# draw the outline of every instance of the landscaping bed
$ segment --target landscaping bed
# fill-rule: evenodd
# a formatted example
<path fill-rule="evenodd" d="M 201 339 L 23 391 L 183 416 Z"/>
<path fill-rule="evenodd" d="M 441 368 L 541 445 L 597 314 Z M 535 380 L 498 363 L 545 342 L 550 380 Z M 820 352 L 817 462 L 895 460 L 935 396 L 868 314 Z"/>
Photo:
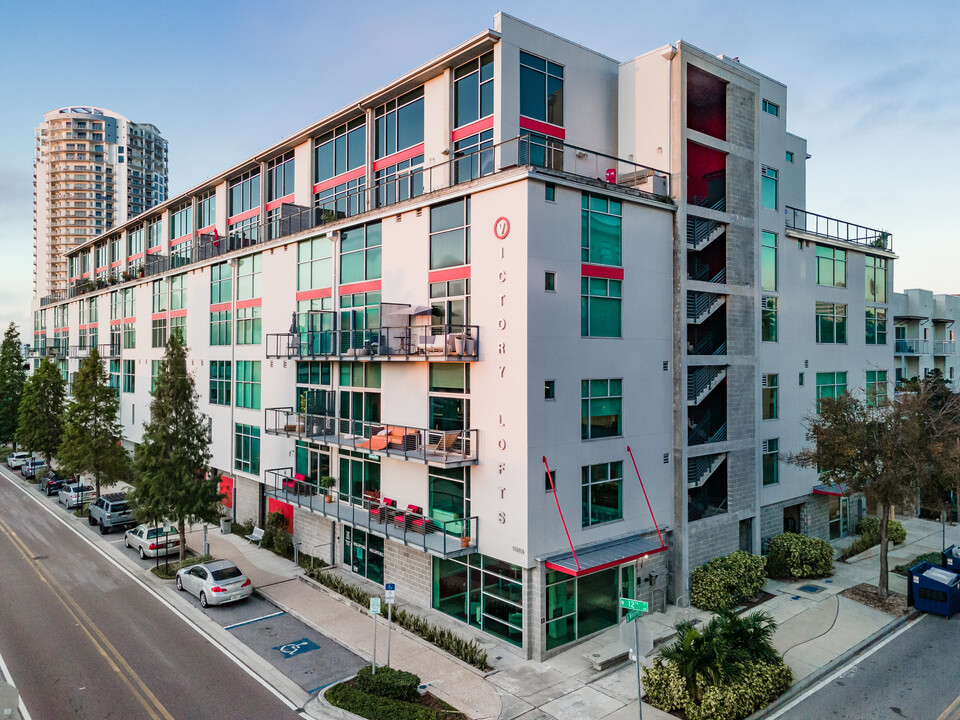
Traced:
<path fill-rule="evenodd" d="M 937 566 L 941 566 L 942 558 L 942 553 L 939 551 L 933 551 L 916 556 L 912 561 L 905 564 L 896 565 L 891 571 L 902 576 L 907 576 L 908 570 L 912 567 L 922 562 L 926 561 Z"/>
<path fill-rule="evenodd" d="M 420 681 L 419 677 L 413 674 L 389 668 L 378 668 L 375 675 L 369 666 L 361 669 L 354 679 L 337 684 L 325 692 L 324 698 L 332 705 L 370 720 L 461 720 L 465 715 L 428 692 L 420 693 L 418 689 Z"/>
<path fill-rule="evenodd" d="M 867 583 L 862 583 L 842 591 L 841 595 L 885 613 L 896 616 L 900 616 L 909 612 L 906 596 L 900 593 L 889 591 L 886 600 L 877 596 L 878 587 Z"/>

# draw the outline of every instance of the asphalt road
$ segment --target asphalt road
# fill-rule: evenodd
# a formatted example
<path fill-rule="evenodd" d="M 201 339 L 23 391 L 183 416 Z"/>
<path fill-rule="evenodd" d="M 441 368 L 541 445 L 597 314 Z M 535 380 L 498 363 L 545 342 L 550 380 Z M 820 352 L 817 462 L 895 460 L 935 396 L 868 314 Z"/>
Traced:
<path fill-rule="evenodd" d="M 261 684 L 169 607 L 94 549 L 56 516 L 37 504 L 37 491 L 2 477 L 0 485 L 0 652 L 32 718 L 127 719 L 163 720 L 201 718 L 298 718 L 291 704 Z"/>
<path fill-rule="evenodd" d="M 960 618 L 949 619 L 927 614 L 861 661 L 855 658 L 835 677 L 797 704 L 769 717 L 787 720 L 863 720 L 867 719 L 960 720 L 960 654 L 956 651 L 960 640 Z"/>

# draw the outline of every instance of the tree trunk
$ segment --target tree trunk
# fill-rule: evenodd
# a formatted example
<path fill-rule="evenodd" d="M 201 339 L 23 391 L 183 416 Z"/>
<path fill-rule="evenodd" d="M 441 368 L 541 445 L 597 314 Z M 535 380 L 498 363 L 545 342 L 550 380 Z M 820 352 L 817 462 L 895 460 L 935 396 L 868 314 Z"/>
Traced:
<path fill-rule="evenodd" d="M 880 574 L 878 586 L 878 596 L 883 599 L 888 598 L 888 523 L 890 512 L 890 504 L 886 503 L 882 505 L 882 510 L 880 526 Z"/>
<path fill-rule="evenodd" d="M 960 523 L 960 481 L 959 479 L 954 490 L 952 501 L 956 504 L 957 509 L 954 518 L 954 522 Z"/>
<path fill-rule="evenodd" d="M 183 518 L 179 518 L 177 522 L 177 526 L 180 539 L 180 561 L 183 562 L 186 558 L 186 554 L 187 548 L 185 534 L 185 522 Z"/>

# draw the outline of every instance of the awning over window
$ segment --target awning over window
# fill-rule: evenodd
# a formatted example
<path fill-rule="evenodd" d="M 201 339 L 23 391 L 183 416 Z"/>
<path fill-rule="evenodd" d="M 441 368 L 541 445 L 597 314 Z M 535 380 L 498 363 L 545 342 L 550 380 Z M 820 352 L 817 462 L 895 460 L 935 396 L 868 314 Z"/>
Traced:
<path fill-rule="evenodd" d="M 812 492 L 815 494 L 819 494 L 839 497 L 845 495 L 846 489 L 840 484 L 834 484 L 830 485 L 826 484 L 821 484 L 813 487 Z"/>
<path fill-rule="evenodd" d="M 575 562 L 573 553 L 568 551 L 541 559 L 546 567 L 576 577 L 599 571 L 666 550 L 667 546 L 659 544 L 657 540 L 652 540 L 636 534 L 625 537 L 601 542 L 578 549 Z M 576 567 L 579 560 L 579 571 Z"/>

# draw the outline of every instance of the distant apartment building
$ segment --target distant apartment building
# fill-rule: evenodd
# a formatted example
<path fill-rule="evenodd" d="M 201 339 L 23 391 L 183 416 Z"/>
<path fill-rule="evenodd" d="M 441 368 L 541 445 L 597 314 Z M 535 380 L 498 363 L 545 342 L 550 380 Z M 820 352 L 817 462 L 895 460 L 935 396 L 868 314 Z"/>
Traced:
<path fill-rule="evenodd" d="M 921 289 L 909 289 L 901 293 L 893 293 L 892 308 L 894 327 L 895 383 L 900 389 L 905 381 L 922 380 L 937 371 L 954 389 L 957 376 L 958 360 L 955 334 L 960 316 L 960 297 L 950 294 L 937 294 Z"/>
<path fill-rule="evenodd" d="M 532 657 L 543 658 L 620 621 L 622 596 L 647 600 L 654 611 L 687 595 L 690 570 L 713 557 L 741 549 L 760 552 L 766 539 L 788 529 L 828 538 L 852 532 L 861 506 L 780 457 L 806 443 L 801 421 L 825 397 L 856 388 L 881 396 L 892 390 L 894 362 L 890 301 L 894 257 L 890 233 L 812 213 L 805 208 L 806 141 L 788 132 L 786 87 L 730 58 L 677 42 L 622 63 L 500 13 L 489 29 L 291 136 L 65 253 L 67 296 L 46 299 L 35 314 L 34 355 L 54 355 L 68 380 L 92 347 L 99 347 L 119 396 L 127 443 L 140 442 L 165 341 L 175 331 L 185 338 L 203 409 L 211 418 L 213 463 L 232 514 L 262 524 L 270 512 L 284 513 L 302 552 L 321 556 L 374 583 L 393 582 L 403 600 L 448 614 Z"/>
<path fill-rule="evenodd" d="M 67 291 L 66 252 L 166 200 L 168 193 L 168 145 L 154 125 L 134 123 L 113 111 L 91 107 L 65 107 L 44 113 L 44 123 L 35 131 L 36 145 L 34 176 L 35 198 L 35 252 L 34 295 L 38 299 Z M 86 268 L 87 277 L 93 268 Z"/>

